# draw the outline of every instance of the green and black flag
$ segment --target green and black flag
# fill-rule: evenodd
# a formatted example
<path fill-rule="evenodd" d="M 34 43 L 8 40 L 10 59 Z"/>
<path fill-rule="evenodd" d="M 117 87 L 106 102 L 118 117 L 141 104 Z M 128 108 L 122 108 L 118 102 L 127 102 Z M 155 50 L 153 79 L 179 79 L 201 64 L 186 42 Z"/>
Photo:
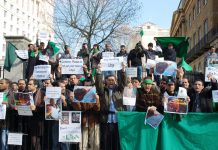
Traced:
<path fill-rule="evenodd" d="M 183 58 L 182 59 L 181 67 L 182 67 L 187 71 L 192 71 L 192 67 L 185 62 L 184 58 L 187 54 L 188 49 L 189 45 L 188 38 L 184 37 L 156 37 L 157 41 L 157 44 L 161 46 L 163 49 L 168 47 L 168 44 L 173 44 L 175 49 L 177 53 L 177 55 L 175 55 L 179 58 Z"/>
<path fill-rule="evenodd" d="M 13 64 L 17 58 L 17 56 L 15 52 L 16 49 L 17 51 L 17 48 L 12 44 L 13 43 L 7 42 L 6 53 L 6 55 L 4 63 L 4 69 L 10 72 L 11 70 L 11 68 Z"/>

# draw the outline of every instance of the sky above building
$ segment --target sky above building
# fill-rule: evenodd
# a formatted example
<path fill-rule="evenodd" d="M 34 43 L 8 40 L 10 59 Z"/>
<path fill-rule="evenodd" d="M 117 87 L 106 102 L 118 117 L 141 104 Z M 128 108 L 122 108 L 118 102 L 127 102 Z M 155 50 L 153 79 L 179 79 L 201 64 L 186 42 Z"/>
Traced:
<path fill-rule="evenodd" d="M 138 13 L 136 18 L 133 24 L 133 26 L 137 26 L 149 21 L 163 28 L 168 29 L 170 28 L 171 24 L 172 17 L 173 13 L 178 7 L 180 0 L 139 0 L 141 4 L 141 9 Z"/>

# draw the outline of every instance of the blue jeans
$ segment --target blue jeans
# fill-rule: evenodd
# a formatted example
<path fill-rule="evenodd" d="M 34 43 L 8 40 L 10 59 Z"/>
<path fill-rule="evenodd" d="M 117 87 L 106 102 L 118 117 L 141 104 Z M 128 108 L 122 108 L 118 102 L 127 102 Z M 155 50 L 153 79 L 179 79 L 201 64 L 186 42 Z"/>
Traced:
<path fill-rule="evenodd" d="M 137 66 L 137 77 L 140 81 L 142 78 L 142 66 Z"/>
<path fill-rule="evenodd" d="M 8 150 L 7 140 L 8 132 L 6 129 L 2 129 L 0 135 L 1 135 L 0 138 L 1 136 L 0 145 L 0 149 L 3 150 Z"/>

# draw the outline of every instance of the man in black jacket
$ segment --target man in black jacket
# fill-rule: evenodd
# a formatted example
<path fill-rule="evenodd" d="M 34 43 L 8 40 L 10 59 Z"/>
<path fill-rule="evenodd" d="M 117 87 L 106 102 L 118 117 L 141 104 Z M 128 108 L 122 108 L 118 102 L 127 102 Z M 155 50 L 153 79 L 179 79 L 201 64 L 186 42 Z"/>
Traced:
<path fill-rule="evenodd" d="M 216 80 L 212 78 L 212 75 L 209 75 L 208 77 L 211 81 L 211 87 L 207 88 L 204 88 L 204 82 L 201 80 L 197 80 L 195 81 L 193 89 L 189 90 L 188 92 L 188 96 L 189 96 L 191 100 L 189 104 L 189 111 L 192 112 L 213 112 L 212 103 L 212 90 L 216 90 L 218 89 L 217 82 Z"/>

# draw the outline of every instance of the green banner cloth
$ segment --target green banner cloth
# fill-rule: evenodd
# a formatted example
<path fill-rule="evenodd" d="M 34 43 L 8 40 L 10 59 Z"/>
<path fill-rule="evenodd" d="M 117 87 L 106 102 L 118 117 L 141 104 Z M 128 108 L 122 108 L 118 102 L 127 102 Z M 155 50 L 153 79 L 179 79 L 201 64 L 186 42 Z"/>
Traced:
<path fill-rule="evenodd" d="M 17 56 L 15 52 L 16 49 L 17 51 L 17 49 L 12 43 L 8 42 L 7 41 L 6 55 L 4 63 L 4 69 L 10 72 L 11 70 L 11 68 L 13 64 L 17 58 Z"/>
<path fill-rule="evenodd" d="M 144 124 L 145 117 L 145 113 L 137 112 L 118 112 L 118 120 L 120 141 L 121 149 L 124 150 L 175 150 L 218 150 L 218 141 L 217 143 L 218 135 L 218 113 L 190 113 L 182 117 L 181 121 L 177 121 L 172 119 L 172 114 L 164 114 L 165 118 L 157 130 L 154 129 L 148 125 Z"/>

